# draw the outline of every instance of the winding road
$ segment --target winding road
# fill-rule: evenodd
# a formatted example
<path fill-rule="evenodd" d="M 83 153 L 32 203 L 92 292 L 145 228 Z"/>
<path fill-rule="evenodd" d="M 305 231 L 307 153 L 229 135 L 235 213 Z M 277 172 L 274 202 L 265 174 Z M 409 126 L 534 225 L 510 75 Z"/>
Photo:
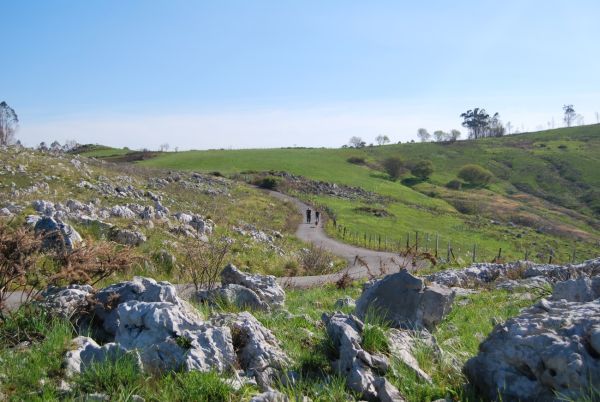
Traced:
<path fill-rule="evenodd" d="M 280 200 L 291 203 L 295 206 L 302 217 L 302 222 L 296 230 L 296 236 L 302 240 L 320 247 L 348 261 L 347 268 L 337 273 L 325 275 L 311 276 L 283 277 L 277 279 L 281 286 L 297 288 L 307 288 L 337 281 L 340 277 L 346 273 L 353 279 L 367 278 L 371 274 L 376 276 L 385 273 L 397 272 L 402 267 L 411 265 L 409 260 L 395 253 L 375 251 L 346 244 L 328 237 L 322 227 L 306 223 L 304 218 L 306 209 L 314 209 L 307 204 L 293 197 L 274 191 L 267 191 L 268 194 Z"/>
<path fill-rule="evenodd" d="M 402 267 L 411 265 L 409 260 L 397 254 L 366 249 L 346 244 L 328 237 L 322 227 L 314 224 L 307 224 L 304 219 L 306 208 L 314 209 L 307 204 L 293 197 L 279 192 L 264 190 L 271 196 L 294 205 L 302 217 L 302 222 L 296 230 L 296 236 L 302 240 L 320 247 L 343 259 L 347 260 L 348 264 L 346 268 L 339 272 L 331 274 L 311 276 L 281 277 L 276 279 L 280 285 L 287 288 L 308 288 L 338 281 L 345 273 L 353 279 L 367 278 L 371 275 L 376 276 L 386 273 L 396 272 Z M 14 310 L 21 304 L 25 296 L 24 292 L 14 292 L 7 300 L 5 305 L 8 310 Z M 192 285 L 177 285 L 178 292 L 184 293 L 191 291 Z"/>

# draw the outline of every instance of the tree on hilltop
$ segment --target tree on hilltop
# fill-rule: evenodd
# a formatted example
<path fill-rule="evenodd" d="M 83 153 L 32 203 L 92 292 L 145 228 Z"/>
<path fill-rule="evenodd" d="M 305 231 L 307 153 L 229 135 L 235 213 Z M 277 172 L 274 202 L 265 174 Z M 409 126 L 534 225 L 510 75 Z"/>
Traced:
<path fill-rule="evenodd" d="M 354 136 L 350 138 L 349 143 L 350 146 L 356 148 L 362 148 L 366 146 L 366 142 L 361 139 L 363 138 L 356 136 Z"/>
<path fill-rule="evenodd" d="M 390 140 L 388 136 L 386 135 L 378 135 L 375 139 L 378 145 L 384 145 L 390 142 Z"/>
<path fill-rule="evenodd" d="M 424 128 L 419 128 L 417 132 L 417 136 L 418 136 L 421 142 L 425 142 L 429 140 L 431 137 L 430 133 Z"/>
<path fill-rule="evenodd" d="M 576 118 L 576 114 L 573 104 L 568 104 L 570 105 L 564 105 L 563 107 L 564 115 L 563 120 L 565 123 L 567 127 L 571 127 Z"/>

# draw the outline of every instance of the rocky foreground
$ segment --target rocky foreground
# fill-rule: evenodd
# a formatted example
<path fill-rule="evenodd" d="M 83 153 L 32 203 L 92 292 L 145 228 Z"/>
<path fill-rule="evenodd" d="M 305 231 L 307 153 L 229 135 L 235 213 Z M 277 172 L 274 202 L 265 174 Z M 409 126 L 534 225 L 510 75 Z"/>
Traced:
<path fill-rule="evenodd" d="M 553 293 L 513 318 L 497 325 L 480 347 L 480 353 L 466 362 L 463 371 L 482 397 L 489 400 L 549 401 L 580 398 L 600 383 L 600 258 L 577 265 L 557 266 L 526 264 L 480 264 L 465 269 L 441 272 L 422 279 L 403 271 L 365 284 L 362 295 L 355 301 L 348 298 L 340 299 L 337 305 L 347 311 L 354 306 L 354 314 L 340 312 L 324 313 L 322 320 L 334 351 L 331 368 L 346 379 L 346 386 L 364 399 L 374 401 L 403 401 L 403 396 L 387 376 L 393 371 L 391 359 L 398 359 L 424 381 L 432 381 L 413 356 L 415 342 L 427 342 L 439 354 L 443 353 L 436 345 L 431 333 L 452 309 L 456 293 L 465 289 L 445 285 L 461 285 L 477 292 L 483 286 L 505 286 L 508 280 L 512 287 L 530 287 L 545 283 L 553 287 Z M 284 401 L 288 398 L 276 390 L 277 384 L 292 380 L 299 375 L 290 369 L 292 361 L 273 334 L 252 315 L 251 311 L 285 311 L 285 293 L 273 277 L 247 274 L 230 265 L 222 271 L 220 288 L 191 293 L 190 298 L 205 303 L 225 302 L 245 311 L 204 317 L 177 293 L 175 285 L 146 278 L 137 278 L 98 290 L 85 286 L 47 289 L 41 303 L 54 314 L 71 319 L 80 332 L 91 336 L 76 336 L 64 358 L 68 376 L 85 371 L 95 362 L 112 361 L 127 355 L 143 370 L 152 373 L 195 370 L 234 373 L 238 384 L 254 383 L 263 393 L 254 397 L 255 401 Z M 366 351 L 363 341 L 369 315 L 376 313 L 387 318 L 392 327 L 385 335 L 390 349 L 386 351 Z"/>

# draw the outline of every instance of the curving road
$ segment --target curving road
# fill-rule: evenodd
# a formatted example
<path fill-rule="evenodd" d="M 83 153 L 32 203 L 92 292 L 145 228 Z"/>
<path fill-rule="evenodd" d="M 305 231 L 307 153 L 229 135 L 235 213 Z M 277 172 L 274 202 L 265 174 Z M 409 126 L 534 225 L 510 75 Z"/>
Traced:
<path fill-rule="evenodd" d="M 314 276 L 282 277 L 277 279 L 280 284 L 287 287 L 302 288 L 312 287 L 337 281 L 345 272 L 354 279 L 367 278 L 370 274 L 375 275 L 396 272 L 402 267 L 411 266 L 409 260 L 394 253 L 377 251 L 349 245 L 328 237 L 322 227 L 306 223 L 304 218 L 306 209 L 311 208 L 308 204 L 288 195 L 273 191 L 267 191 L 271 196 L 291 203 L 297 208 L 303 219 L 296 232 L 296 236 L 302 240 L 323 248 L 336 255 L 347 260 L 348 264 L 347 268 L 340 272 L 333 274 Z"/>
<path fill-rule="evenodd" d="M 342 275 L 347 274 L 354 279 L 367 278 L 371 275 L 377 276 L 386 273 L 396 272 L 402 267 L 410 267 L 410 260 L 393 253 L 376 251 L 346 244 L 328 237 L 322 227 L 314 224 L 306 224 L 304 218 L 306 209 L 313 207 L 293 197 L 274 191 L 263 190 L 275 198 L 294 204 L 302 218 L 302 223 L 297 227 L 296 235 L 299 239 L 320 247 L 348 261 L 348 267 L 337 273 L 324 275 L 310 276 L 284 277 L 277 278 L 278 283 L 284 287 L 301 288 L 308 288 L 322 285 L 328 283 L 336 282 Z M 13 310 L 23 303 L 24 293 L 19 291 L 10 295 L 5 305 L 8 310 Z M 192 285 L 176 285 L 180 293 L 191 291 Z"/>

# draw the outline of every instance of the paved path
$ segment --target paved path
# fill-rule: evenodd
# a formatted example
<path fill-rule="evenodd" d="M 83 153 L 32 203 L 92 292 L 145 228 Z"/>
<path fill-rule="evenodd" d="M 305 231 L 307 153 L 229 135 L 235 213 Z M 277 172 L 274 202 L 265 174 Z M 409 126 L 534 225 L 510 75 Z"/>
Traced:
<path fill-rule="evenodd" d="M 278 278 L 278 282 L 283 285 L 296 288 L 306 288 L 337 281 L 345 273 L 356 279 L 369 277 L 369 273 L 377 276 L 383 272 L 389 273 L 398 271 L 400 267 L 409 266 L 410 262 L 397 254 L 366 249 L 346 244 L 328 237 L 322 227 L 305 223 L 305 211 L 311 206 L 293 197 L 274 191 L 267 191 L 270 195 L 283 201 L 287 201 L 295 205 L 302 217 L 302 222 L 296 232 L 296 236 L 302 240 L 323 248 L 348 261 L 348 268 L 336 274 L 313 276 L 287 277 Z"/>

